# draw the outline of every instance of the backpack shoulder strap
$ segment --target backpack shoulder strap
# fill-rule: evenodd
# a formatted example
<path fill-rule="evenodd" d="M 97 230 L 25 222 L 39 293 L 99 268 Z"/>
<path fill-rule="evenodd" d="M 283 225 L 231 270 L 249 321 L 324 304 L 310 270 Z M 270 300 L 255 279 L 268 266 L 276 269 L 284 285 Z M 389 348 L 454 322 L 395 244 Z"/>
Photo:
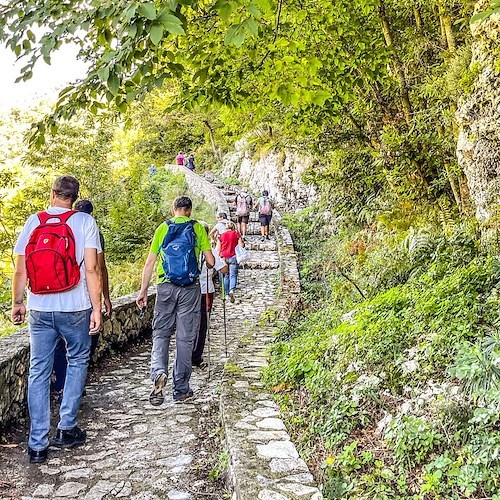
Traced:
<path fill-rule="evenodd" d="M 38 212 L 37 214 L 40 221 L 40 224 L 46 224 L 49 219 L 54 219 L 52 218 L 58 219 L 63 223 L 67 223 L 68 219 L 74 214 L 78 211 L 74 210 L 68 210 L 67 212 L 60 214 L 50 214 L 46 211 Z"/>

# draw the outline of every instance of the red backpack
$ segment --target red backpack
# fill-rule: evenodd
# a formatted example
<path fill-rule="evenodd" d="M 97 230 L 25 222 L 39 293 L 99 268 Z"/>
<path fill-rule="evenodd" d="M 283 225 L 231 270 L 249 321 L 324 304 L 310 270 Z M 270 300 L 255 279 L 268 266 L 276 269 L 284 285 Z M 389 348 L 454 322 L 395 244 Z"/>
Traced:
<path fill-rule="evenodd" d="M 25 253 L 28 287 L 33 294 L 61 293 L 74 287 L 80 282 L 80 267 L 76 258 L 75 239 L 72 229 L 66 222 L 76 211 L 70 210 L 62 214 L 49 214 L 45 212 L 38 212 L 40 223 L 32 232 L 26 247 Z M 48 219 L 59 219 L 59 222 L 48 223 Z"/>

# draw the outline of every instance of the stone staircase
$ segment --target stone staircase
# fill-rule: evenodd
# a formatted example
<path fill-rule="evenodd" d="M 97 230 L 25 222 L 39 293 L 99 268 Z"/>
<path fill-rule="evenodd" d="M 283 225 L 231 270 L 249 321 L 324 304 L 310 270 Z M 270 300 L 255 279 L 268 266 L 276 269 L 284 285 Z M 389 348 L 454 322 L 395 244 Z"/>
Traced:
<path fill-rule="evenodd" d="M 0 499 L 69 498 L 88 500 L 127 498 L 135 500 L 184 500 L 208 498 L 242 500 L 319 500 L 321 496 L 305 464 L 300 458 L 287 432 L 278 407 L 261 382 L 261 369 L 267 365 L 266 346 L 274 337 L 274 326 L 264 324 L 263 318 L 289 313 L 298 299 L 298 273 L 290 235 L 282 227 L 274 225 L 271 240 L 260 242 L 260 231 L 245 238 L 252 259 L 240 271 L 235 303 L 223 302 L 219 292 L 215 299 L 204 357 L 207 361 L 210 352 L 211 370 L 195 369 L 190 382 L 196 396 L 188 403 L 176 406 L 168 396 L 161 407 L 150 406 L 148 399 L 151 384 L 148 371 L 150 348 L 148 340 L 124 354 L 100 365 L 87 384 L 87 396 L 83 399 L 79 424 L 88 431 L 88 443 L 73 450 L 50 450 L 49 461 L 42 466 L 28 465 L 26 451 L 27 423 L 20 423 L 18 429 L 0 449 Z M 195 193 L 207 192 L 219 210 L 228 208 L 225 198 L 233 200 L 237 190 L 212 176 L 212 183 L 186 169 L 186 179 Z M 230 492 L 225 485 L 210 478 L 223 456 L 229 456 Z M 225 451 L 214 449 L 213 439 L 217 432 L 218 418 L 222 418 Z M 252 232 L 258 231 L 258 223 L 253 223 Z M 133 306 L 134 295 L 128 299 Z M 134 319 L 138 314 L 131 310 Z"/>

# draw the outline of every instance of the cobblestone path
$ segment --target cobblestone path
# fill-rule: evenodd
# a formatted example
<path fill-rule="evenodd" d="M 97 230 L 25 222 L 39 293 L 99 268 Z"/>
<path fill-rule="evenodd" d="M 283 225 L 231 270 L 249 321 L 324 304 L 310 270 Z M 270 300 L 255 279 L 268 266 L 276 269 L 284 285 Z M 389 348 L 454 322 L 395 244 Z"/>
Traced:
<path fill-rule="evenodd" d="M 148 341 L 136 348 L 123 361 L 101 365 L 91 378 L 83 401 L 79 425 L 88 431 L 88 441 L 84 446 L 70 450 L 50 449 L 49 462 L 40 466 L 29 464 L 26 449 L 27 427 L 0 448 L 0 498 L 72 498 L 87 499 L 130 498 L 138 500 L 172 499 L 230 498 L 224 482 L 210 479 L 208 475 L 216 476 L 222 465 L 218 465 L 220 450 L 214 444 L 219 425 L 218 406 L 218 390 L 225 360 L 223 309 L 221 297 L 217 294 L 211 321 L 210 335 L 212 367 L 210 381 L 207 369 L 194 369 L 191 385 L 196 396 L 190 403 L 174 404 L 168 396 L 161 407 L 150 406 L 148 399 L 151 383 L 148 377 L 150 348 Z M 247 239 L 253 263 L 241 271 L 235 304 L 226 303 L 228 354 L 233 356 L 239 339 L 252 330 L 263 312 L 273 303 L 278 280 L 278 256 L 273 239 L 262 243 L 258 235 L 251 235 Z M 254 234 L 258 229 L 255 224 L 249 230 Z"/>

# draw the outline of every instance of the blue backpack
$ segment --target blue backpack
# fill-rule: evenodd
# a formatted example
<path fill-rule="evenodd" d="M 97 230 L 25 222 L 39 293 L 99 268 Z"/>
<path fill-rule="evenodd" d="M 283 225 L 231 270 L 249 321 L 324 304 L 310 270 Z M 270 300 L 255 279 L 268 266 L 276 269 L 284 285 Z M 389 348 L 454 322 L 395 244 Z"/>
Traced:
<path fill-rule="evenodd" d="M 199 270 L 195 252 L 195 246 L 196 236 L 194 230 L 195 219 L 181 223 L 175 223 L 171 220 L 167 220 L 168 231 L 161 246 L 163 253 L 163 269 L 168 280 L 175 285 L 188 285 L 194 282 L 199 276 Z"/>

